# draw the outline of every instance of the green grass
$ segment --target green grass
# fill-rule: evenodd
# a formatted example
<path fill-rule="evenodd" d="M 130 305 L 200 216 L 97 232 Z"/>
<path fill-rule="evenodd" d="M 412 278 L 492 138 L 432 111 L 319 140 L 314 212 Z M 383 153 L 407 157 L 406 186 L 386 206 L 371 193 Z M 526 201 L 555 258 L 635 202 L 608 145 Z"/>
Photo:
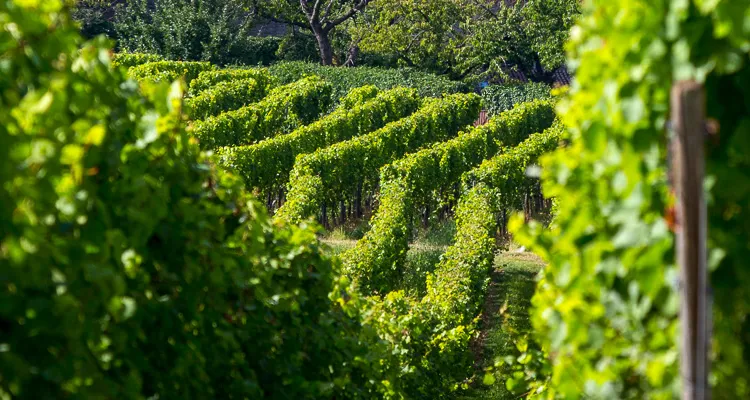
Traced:
<path fill-rule="evenodd" d="M 535 291 L 537 273 L 544 265 L 541 259 L 530 253 L 507 252 L 499 255 L 496 259 L 482 317 L 480 338 L 472 345 L 477 361 L 477 381 L 470 390 L 457 398 L 462 400 L 479 399 L 495 400 L 500 399 L 518 399 L 519 396 L 508 391 L 505 386 L 506 369 L 502 366 L 494 372 L 495 382 L 491 385 L 485 385 L 482 381 L 485 369 L 494 365 L 495 361 L 506 356 L 517 354 L 516 341 L 531 331 L 529 312 L 531 305 L 530 301 Z"/>
<path fill-rule="evenodd" d="M 421 297 L 426 294 L 426 274 L 435 270 L 441 256 L 452 242 L 455 232 L 455 224 L 453 220 L 449 220 L 425 229 L 421 229 L 416 233 L 414 242 L 410 246 L 407 256 L 403 281 L 399 288 L 404 290 L 408 296 Z M 330 247 L 334 254 L 339 254 L 355 246 L 357 240 L 363 236 L 367 228 L 367 222 L 335 228 L 321 237 L 321 241 Z"/>

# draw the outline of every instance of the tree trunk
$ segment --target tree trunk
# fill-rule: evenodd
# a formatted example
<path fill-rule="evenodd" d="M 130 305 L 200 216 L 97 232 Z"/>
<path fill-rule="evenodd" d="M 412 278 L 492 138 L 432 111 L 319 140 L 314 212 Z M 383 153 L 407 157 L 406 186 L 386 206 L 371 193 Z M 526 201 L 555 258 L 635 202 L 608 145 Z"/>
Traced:
<path fill-rule="evenodd" d="M 311 26 L 313 33 L 316 38 L 321 58 L 322 65 L 328 66 L 332 65 L 333 57 L 333 53 L 331 43 L 327 33 L 319 23 L 312 23 Z"/>
<path fill-rule="evenodd" d="M 356 66 L 357 60 L 359 53 L 360 50 L 358 45 L 354 43 L 354 45 L 350 47 L 347 59 L 343 66 L 352 67 Z"/>

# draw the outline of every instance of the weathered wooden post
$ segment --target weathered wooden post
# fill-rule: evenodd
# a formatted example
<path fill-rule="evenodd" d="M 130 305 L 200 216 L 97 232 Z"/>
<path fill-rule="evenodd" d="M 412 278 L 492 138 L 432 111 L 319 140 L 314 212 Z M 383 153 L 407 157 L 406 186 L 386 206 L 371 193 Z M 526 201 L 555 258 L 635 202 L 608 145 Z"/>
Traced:
<path fill-rule="evenodd" d="M 707 260 L 707 250 L 706 246 L 707 224 L 706 206 L 703 190 L 705 164 L 704 155 L 704 144 L 706 135 L 705 94 L 702 85 L 692 81 L 680 81 L 673 86 L 671 94 L 671 125 L 673 132 L 671 154 L 671 171 L 676 203 L 675 208 L 677 243 L 677 261 L 680 272 L 680 314 L 682 334 L 681 339 L 681 367 L 683 400 L 701 400 L 710 398 L 708 379 L 709 314 Z"/>

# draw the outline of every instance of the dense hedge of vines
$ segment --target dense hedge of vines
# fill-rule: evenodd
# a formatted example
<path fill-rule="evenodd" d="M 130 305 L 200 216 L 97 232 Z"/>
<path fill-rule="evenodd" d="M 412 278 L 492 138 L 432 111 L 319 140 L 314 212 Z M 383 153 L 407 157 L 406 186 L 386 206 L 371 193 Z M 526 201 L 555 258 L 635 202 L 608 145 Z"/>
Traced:
<path fill-rule="evenodd" d="M 543 132 L 534 134 L 516 147 L 487 161 L 465 174 L 464 188 L 455 210 L 457 228 L 453 243 L 446 251 L 433 273 L 428 274 L 426 279 L 427 293 L 422 299 L 407 298 L 402 291 L 390 292 L 372 308 L 380 313 L 375 315 L 379 335 L 387 340 L 398 352 L 398 369 L 403 371 L 399 384 L 409 398 L 442 398 L 457 390 L 473 372 L 473 359 L 468 349 L 469 342 L 476 333 L 477 316 L 482 304 L 490 269 L 493 265 L 496 247 L 495 236 L 499 210 L 507 205 L 502 199 L 507 189 L 533 181 L 526 175 L 526 169 L 541 154 L 557 145 L 564 131 L 560 125 L 555 125 Z M 507 178 L 489 179 L 484 182 L 474 178 L 478 174 L 482 176 L 491 171 L 493 176 Z"/>
<path fill-rule="evenodd" d="M 403 291 L 390 292 L 383 299 L 374 300 L 369 306 L 371 317 L 369 322 L 393 350 L 394 360 L 389 360 L 393 368 L 401 373 L 396 387 L 408 398 L 452 398 L 473 371 L 473 358 L 469 349 L 469 343 L 475 333 L 478 312 L 483 300 L 488 275 L 494 259 L 496 221 L 491 189 L 476 186 L 462 196 L 455 211 L 457 227 L 453 245 L 449 247 L 435 271 L 427 276 L 427 294 L 421 299 L 407 297 Z"/>
<path fill-rule="evenodd" d="M 268 87 L 260 85 L 255 79 L 245 79 L 243 80 L 237 80 L 221 82 L 193 97 L 187 99 L 186 104 L 188 112 L 193 119 L 203 119 L 240 108 L 255 102 L 265 97 L 268 92 Z"/>
<path fill-rule="evenodd" d="M 540 156 L 559 147 L 560 142 L 563 138 L 564 129 L 560 123 L 556 123 L 542 132 L 531 135 L 517 146 L 507 150 L 504 154 L 485 160 L 477 167 L 467 172 L 461 177 L 462 187 L 467 188 L 482 184 L 495 190 L 497 194 L 495 201 L 499 208 L 511 208 L 517 210 L 521 208 L 523 196 L 531 186 L 538 179 L 529 175 L 528 168 L 535 164 Z"/>
<path fill-rule="evenodd" d="M 571 398 L 670 399 L 679 397 L 678 306 L 673 235 L 665 215 L 672 201 L 667 185 L 666 150 L 670 89 L 675 80 L 695 79 L 706 86 L 708 115 L 718 121 L 721 133 L 707 143 L 708 236 L 714 303 L 711 376 L 715 398 L 748 398 L 750 394 L 750 271 L 747 267 L 750 224 L 750 136 L 748 132 L 750 109 L 750 24 L 750 3 L 745 0 L 706 1 L 607 0 L 587 2 L 569 47 L 577 81 L 560 108 L 562 121 L 569 127 L 570 145 L 543 159 L 543 186 L 545 194 L 556 198 L 558 210 L 553 231 L 516 227 L 516 238 L 549 261 L 534 299 L 533 323 L 539 339 L 550 356 L 551 380 L 537 383 L 549 389 L 545 397 Z"/>
<path fill-rule="evenodd" d="M 534 132 L 540 132 L 550 126 L 554 117 L 552 101 L 535 101 L 522 104 L 513 109 L 491 119 L 488 123 L 461 134 L 455 138 L 409 155 L 382 168 L 380 174 L 380 189 L 379 206 L 370 223 L 372 227 L 362 240 L 358 241 L 356 246 L 342 255 L 347 272 L 358 282 L 361 290 L 385 293 L 398 284 L 401 278 L 416 215 L 425 207 L 436 209 L 437 199 L 456 196 L 455 189 L 463 174 L 500 151 L 506 146 L 514 146 Z"/>
<path fill-rule="evenodd" d="M 322 77 L 334 86 L 334 94 L 336 98 L 343 96 L 353 88 L 371 84 L 381 89 L 388 89 L 400 86 L 414 88 L 424 97 L 438 97 L 442 95 L 469 91 L 469 87 L 461 82 L 452 81 L 445 77 L 422 72 L 407 68 L 391 69 L 372 67 L 363 67 L 343 68 L 327 66 L 322 66 L 317 63 L 295 62 L 280 62 L 269 67 L 269 71 L 283 83 L 290 83 L 309 75 L 316 75 Z"/>
<path fill-rule="evenodd" d="M 308 124 L 318 119 L 328 108 L 331 103 L 331 85 L 316 77 L 308 77 L 293 83 L 275 88 L 262 100 L 253 104 L 196 122 L 193 127 L 193 133 L 200 141 L 203 148 L 213 148 L 224 146 L 247 145 L 280 133 L 287 133 L 300 126 Z"/>
<path fill-rule="evenodd" d="M 250 79 L 257 81 L 262 86 L 272 88 L 278 85 L 278 80 L 270 75 L 267 69 L 263 68 L 254 68 L 250 69 L 222 69 L 205 71 L 200 73 L 197 78 L 190 82 L 189 92 L 193 97 L 221 82 Z"/>
<path fill-rule="evenodd" d="M 373 85 L 365 85 L 351 90 L 342 98 L 338 100 L 338 108 L 347 109 L 357 107 L 376 97 L 382 91 Z"/>
<path fill-rule="evenodd" d="M 215 69 L 216 67 L 210 63 L 206 62 L 163 61 L 157 61 L 137 65 L 128 69 L 128 75 L 132 78 L 139 81 L 154 82 L 171 82 L 178 79 L 183 78 L 188 85 L 202 72 Z"/>
<path fill-rule="evenodd" d="M 216 151 L 219 162 L 233 170 L 244 179 L 248 187 L 259 191 L 263 198 L 284 189 L 289 179 L 289 174 L 298 155 L 313 152 L 318 149 L 374 131 L 389 123 L 407 116 L 417 109 L 421 100 L 413 89 L 398 88 L 378 93 L 374 86 L 366 86 L 354 90 L 341 101 L 339 107 L 332 113 L 311 124 L 300 128 L 289 134 L 266 139 L 253 145 L 220 147 Z M 367 91 L 367 97 L 362 97 L 363 91 Z"/>
<path fill-rule="evenodd" d="M 276 216 L 281 219 L 296 222 L 306 219 L 316 214 L 322 206 L 348 201 L 357 209 L 356 203 L 362 199 L 363 193 L 373 189 L 377 185 L 379 168 L 406 154 L 428 144 L 442 141 L 456 135 L 458 131 L 475 120 L 479 112 L 480 102 L 479 96 L 472 94 L 455 94 L 439 99 L 427 99 L 419 110 L 410 116 L 389 124 L 377 131 L 326 147 L 298 158 L 290 175 L 289 190 L 286 203 L 280 208 Z"/>
<path fill-rule="evenodd" d="M 483 104 L 483 108 L 487 110 L 490 115 L 496 115 L 513 108 L 517 104 L 539 99 L 547 99 L 551 97 L 551 88 L 544 83 L 530 82 L 528 83 L 509 84 L 497 85 L 491 85 L 484 88 L 481 93 Z"/>
<path fill-rule="evenodd" d="M 112 57 L 111 63 L 113 67 L 121 67 L 128 68 L 147 63 L 153 62 L 164 61 L 163 57 L 154 54 L 136 53 L 115 53 Z"/>
<path fill-rule="evenodd" d="M 386 347 L 347 310 L 336 261 L 325 255 L 310 228 L 272 226 L 262 207 L 244 193 L 242 182 L 214 168 L 186 131 L 180 83 L 151 87 L 146 98 L 107 62 L 109 50 L 95 43 L 79 49 L 80 37 L 62 1 L 0 1 L 0 43 L 4 62 L 0 63 L 0 244 L 0 349 L 0 397 L 38 399 L 63 398 L 173 399 L 244 398 L 381 398 L 394 391 L 388 386 L 398 375 L 383 376 L 378 349 Z"/>

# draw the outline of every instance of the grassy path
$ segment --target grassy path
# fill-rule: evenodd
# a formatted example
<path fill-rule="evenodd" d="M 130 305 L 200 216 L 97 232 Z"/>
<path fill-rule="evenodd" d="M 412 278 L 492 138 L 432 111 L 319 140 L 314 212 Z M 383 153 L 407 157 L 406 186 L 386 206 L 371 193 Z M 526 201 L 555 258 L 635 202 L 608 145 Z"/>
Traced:
<path fill-rule="evenodd" d="M 477 360 L 478 375 L 481 379 L 485 368 L 494 364 L 495 359 L 516 353 L 514 338 L 518 335 L 524 335 L 531 330 L 529 315 L 530 301 L 535 289 L 537 274 L 544 264 L 541 259 L 530 253 L 521 253 L 509 252 L 500 254 L 495 261 L 495 269 L 492 274 L 483 312 L 480 337 L 473 344 L 473 351 Z M 480 382 L 476 386 L 460 396 L 459 400 L 482 399 L 490 400 L 501 399 L 515 399 L 519 397 L 510 393 L 505 387 L 504 372 L 502 367 L 495 374 L 495 384 L 486 385 Z"/>

